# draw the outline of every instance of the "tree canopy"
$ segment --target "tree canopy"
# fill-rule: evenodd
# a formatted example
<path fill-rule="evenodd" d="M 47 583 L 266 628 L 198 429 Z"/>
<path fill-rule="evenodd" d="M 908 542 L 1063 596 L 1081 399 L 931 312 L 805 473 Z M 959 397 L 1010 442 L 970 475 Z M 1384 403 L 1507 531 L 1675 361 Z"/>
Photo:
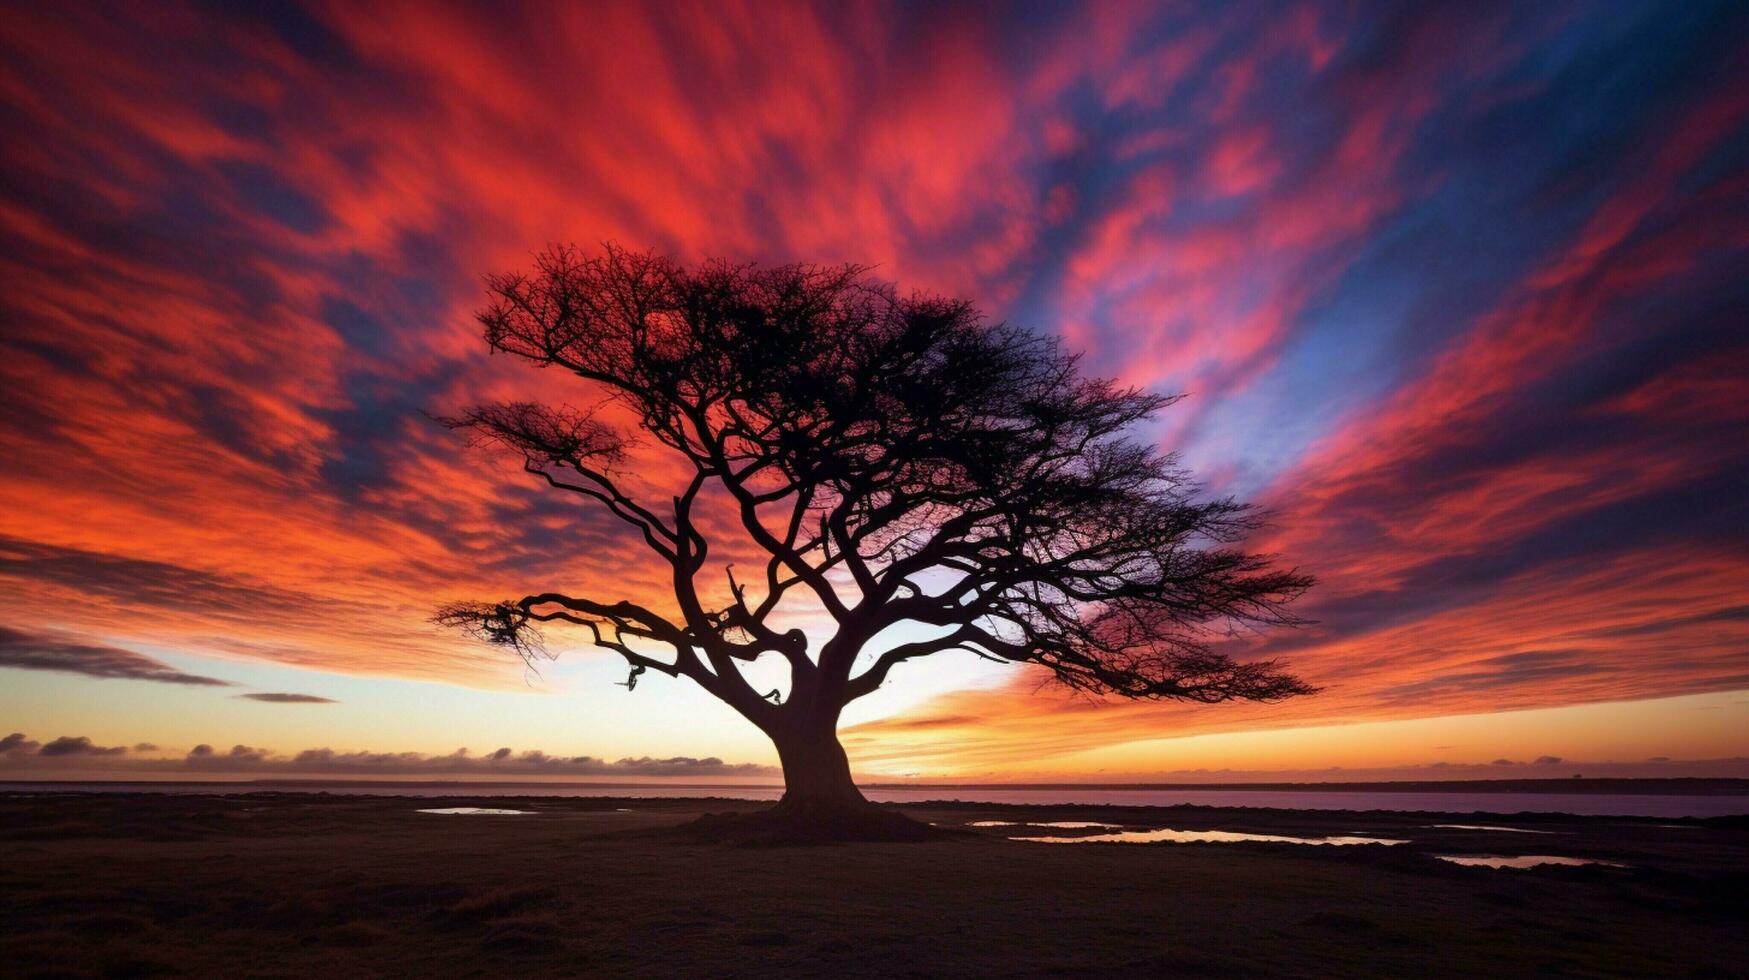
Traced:
<path fill-rule="evenodd" d="M 574 623 L 634 668 L 693 679 L 774 737 L 782 755 L 786 740 L 831 737 L 843 705 L 878 688 L 898 665 L 950 649 L 1045 668 L 1060 683 L 1095 694 L 1201 701 L 1276 700 L 1312 690 L 1272 661 L 1239 662 L 1213 642 L 1236 627 L 1291 622 L 1286 606 L 1311 580 L 1242 547 L 1260 514 L 1237 500 L 1202 495 L 1177 458 L 1138 439 L 1135 428 L 1178 399 L 1082 375 L 1078 359 L 1056 339 L 985 319 L 969 301 L 901 291 L 857 266 L 760 266 L 711 261 L 690 268 L 658 255 L 608 246 L 596 254 L 561 246 L 541 254 L 532 272 L 490 276 L 491 303 L 477 315 L 491 349 L 576 374 L 628 410 L 638 432 L 621 431 L 595 412 L 523 402 L 477 406 L 441 421 L 520 454 L 526 470 L 557 489 L 578 495 L 634 529 L 672 583 L 672 603 L 659 608 L 621 597 L 538 591 L 507 601 L 446 607 L 437 619 L 529 654 L 544 622 Z M 761 575 L 714 590 L 699 581 L 713 547 L 696 509 L 704 492 L 726 493 L 743 534 L 763 558 Z M 650 439 L 682 463 L 687 485 L 669 501 L 636 500 L 623 479 L 633 437 Z M 787 659 L 792 685 L 780 704 L 753 690 L 738 666 L 768 654 Z M 771 625 L 792 596 L 823 609 L 835 632 L 815 650 L 801 631 Z M 876 637 L 904 624 L 925 637 L 875 650 Z"/>

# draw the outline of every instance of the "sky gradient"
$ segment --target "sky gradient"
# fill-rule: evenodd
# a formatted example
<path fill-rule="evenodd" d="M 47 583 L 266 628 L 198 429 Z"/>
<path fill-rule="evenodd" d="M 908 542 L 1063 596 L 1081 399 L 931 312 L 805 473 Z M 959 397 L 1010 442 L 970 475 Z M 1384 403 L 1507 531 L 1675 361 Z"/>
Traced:
<path fill-rule="evenodd" d="M 1109 778 L 1214 770 L 1528 771 L 1585 762 L 1749 775 L 1749 158 L 1749 7 L 1697 4 L 1018 5 L 584 5 L 516 11 L 457 5 L 11 5 L 0 13 L 4 314 L 0 344 L 0 736 L 0 771 L 262 771 L 323 748 L 386 772 L 510 765 L 562 775 L 756 775 L 775 758 L 761 735 L 703 693 L 656 676 L 627 694 L 619 661 L 576 643 L 541 673 L 426 622 L 440 602 L 558 589 L 661 601 L 660 580 L 609 522 L 537 489 L 505 458 L 469 450 L 423 415 L 501 397 L 582 398 L 561 378 L 488 356 L 472 320 L 485 274 L 525 267 L 547 242 L 613 240 L 683 258 L 873 263 L 883 279 L 975 299 L 991 316 L 1063 336 L 1093 373 L 1188 397 L 1151 429 L 1216 491 L 1258 501 L 1275 515 L 1257 544 L 1320 578 L 1299 609 L 1314 625 L 1241 640 L 1249 653 L 1285 658 L 1325 693 L 1273 706 L 1126 704 L 1070 699 L 1027 670 L 941 656 L 907 666 L 847 715 L 846 747 L 864 775 Z"/>

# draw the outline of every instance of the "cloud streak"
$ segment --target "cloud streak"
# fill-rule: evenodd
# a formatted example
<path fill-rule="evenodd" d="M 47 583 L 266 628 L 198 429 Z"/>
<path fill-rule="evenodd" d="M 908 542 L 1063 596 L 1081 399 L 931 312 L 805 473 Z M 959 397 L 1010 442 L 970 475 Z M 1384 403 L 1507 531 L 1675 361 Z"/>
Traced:
<path fill-rule="evenodd" d="M 70 673 L 101 679 L 126 679 L 195 686 L 229 686 L 229 682 L 181 671 L 149 657 L 120 648 L 27 633 L 0 626 L 0 667 Z"/>
<path fill-rule="evenodd" d="M 256 692 L 238 695 L 235 697 L 259 702 L 279 704 L 335 704 L 340 702 L 333 699 L 308 694 L 273 692 Z"/>

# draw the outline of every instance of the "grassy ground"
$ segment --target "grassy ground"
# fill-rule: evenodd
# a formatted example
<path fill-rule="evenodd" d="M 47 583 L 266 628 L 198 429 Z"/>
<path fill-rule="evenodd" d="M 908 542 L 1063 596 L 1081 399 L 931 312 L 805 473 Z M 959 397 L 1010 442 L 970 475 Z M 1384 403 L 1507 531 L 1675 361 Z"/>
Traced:
<path fill-rule="evenodd" d="M 1749 831 L 1733 820 L 1683 824 L 1543 818 L 1517 824 L 1555 832 L 1537 835 L 1427 830 L 1427 815 L 1101 808 L 912 807 L 912 815 L 948 826 L 979 819 L 1104 820 L 1138 826 L 1238 829 L 1300 834 L 1364 831 L 1416 838 L 1415 846 L 1023 844 L 986 832 L 933 843 L 754 849 L 704 846 L 647 837 L 648 830 L 735 805 L 719 801 L 443 800 L 255 794 L 250 796 L 0 797 L 0 973 L 9 976 L 166 974 L 304 976 L 567 974 L 643 976 L 1169 974 L 1248 975 L 1732 975 L 1749 965 Z M 1582 853 L 1635 863 L 1634 870 L 1586 868 L 1510 872 L 1458 867 L 1428 858 L 1427 853 Z M 468 817 L 416 814 L 418 806 L 471 805 L 539 808 L 534 816 Z"/>

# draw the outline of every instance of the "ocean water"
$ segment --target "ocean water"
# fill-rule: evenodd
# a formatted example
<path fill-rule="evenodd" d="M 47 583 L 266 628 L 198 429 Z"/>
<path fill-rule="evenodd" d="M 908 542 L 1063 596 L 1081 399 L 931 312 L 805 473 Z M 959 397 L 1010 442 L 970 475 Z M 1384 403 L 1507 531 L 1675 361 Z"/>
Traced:
<path fill-rule="evenodd" d="M 864 789 L 867 796 L 877 802 L 904 803 L 943 800 L 973 803 L 1064 805 L 1203 806 L 1355 811 L 1380 810 L 1450 813 L 1511 814 L 1525 812 L 1657 818 L 1708 817 L 1749 814 L 1749 795 L 1672 795 L 1587 793 L 1274 789 L 1270 790 L 1102 787 L 1013 788 L 998 786 L 875 786 Z M 0 792 L 154 792 L 173 793 L 322 792 L 414 797 L 500 797 L 531 796 L 644 798 L 711 797 L 773 801 L 781 795 L 781 787 L 708 784 L 407 783 L 337 781 L 0 783 Z"/>
<path fill-rule="evenodd" d="M 1168 806 L 1185 804 L 1202 806 L 1355 811 L 1378 810 L 1426 812 L 1510 814 L 1528 812 L 1605 816 L 1672 818 L 1749 814 L 1749 795 L 1661 795 L 1641 794 L 1354 790 L 1289 789 L 1279 790 L 1207 789 L 1128 789 L 1089 786 L 1072 789 L 934 788 L 870 789 L 866 795 L 883 802 L 909 802 L 944 799 L 991 803 Z"/>

